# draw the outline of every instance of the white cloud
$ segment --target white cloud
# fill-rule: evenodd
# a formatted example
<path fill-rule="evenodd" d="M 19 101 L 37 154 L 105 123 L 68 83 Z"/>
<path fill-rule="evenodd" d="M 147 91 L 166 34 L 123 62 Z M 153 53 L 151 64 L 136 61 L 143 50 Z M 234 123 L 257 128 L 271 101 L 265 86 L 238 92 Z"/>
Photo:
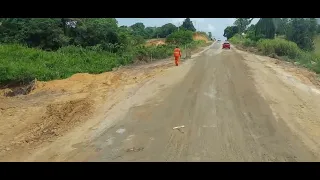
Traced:
<path fill-rule="evenodd" d="M 208 24 L 208 28 L 207 26 L 208 31 L 213 32 L 217 29 L 211 24 Z"/>

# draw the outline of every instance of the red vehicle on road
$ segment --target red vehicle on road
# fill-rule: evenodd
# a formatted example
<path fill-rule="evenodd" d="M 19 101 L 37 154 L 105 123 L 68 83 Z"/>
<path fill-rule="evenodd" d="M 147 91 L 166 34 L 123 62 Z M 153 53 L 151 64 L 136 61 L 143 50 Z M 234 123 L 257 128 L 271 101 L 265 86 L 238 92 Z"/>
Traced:
<path fill-rule="evenodd" d="M 230 43 L 227 41 L 225 41 L 222 45 L 222 49 L 230 49 Z"/>

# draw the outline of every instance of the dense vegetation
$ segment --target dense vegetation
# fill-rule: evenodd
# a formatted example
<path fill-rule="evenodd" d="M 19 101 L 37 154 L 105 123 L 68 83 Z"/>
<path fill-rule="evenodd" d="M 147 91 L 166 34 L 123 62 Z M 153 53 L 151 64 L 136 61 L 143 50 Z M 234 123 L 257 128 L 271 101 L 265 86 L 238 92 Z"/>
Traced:
<path fill-rule="evenodd" d="M 320 27 L 317 23 L 316 18 L 262 18 L 254 25 L 249 25 L 253 18 L 238 18 L 233 25 L 226 28 L 223 35 L 232 42 L 245 47 L 254 47 L 261 53 L 268 55 L 275 55 L 280 57 L 280 59 L 290 61 L 308 68 L 320 74 L 320 55 L 315 52 L 315 40 L 318 40 L 317 36 L 320 32 Z"/>
<path fill-rule="evenodd" d="M 115 67 L 131 63 L 135 60 L 145 60 L 165 58 L 171 56 L 175 45 L 180 45 L 184 47 L 193 48 L 205 43 L 193 41 L 192 34 L 196 31 L 190 18 L 185 19 L 182 25 L 178 27 L 170 23 L 164 25 L 160 27 L 147 27 L 142 23 L 137 23 L 130 26 L 118 26 L 117 20 L 113 18 L 1 18 L 0 23 L 0 85 L 11 83 L 21 83 L 28 82 L 36 78 L 40 80 L 48 80 L 65 78 L 70 76 L 75 73 L 85 72 L 90 73 L 99 73 L 112 70 Z M 153 38 L 167 38 L 168 42 L 166 45 L 156 46 L 145 46 L 146 40 Z"/>

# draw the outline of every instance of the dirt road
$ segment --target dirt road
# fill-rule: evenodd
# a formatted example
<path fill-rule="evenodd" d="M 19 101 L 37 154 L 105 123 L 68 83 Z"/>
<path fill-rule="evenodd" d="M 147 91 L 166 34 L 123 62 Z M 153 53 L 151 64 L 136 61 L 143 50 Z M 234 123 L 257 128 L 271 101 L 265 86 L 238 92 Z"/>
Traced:
<path fill-rule="evenodd" d="M 165 68 L 162 73 L 140 83 L 136 86 L 128 87 L 123 93 L 132 94 L 128 96 L 118 96 L 118 103 L 101 105 L 100 110 L 95 112 L 87 122 L 79 128 L 56 140 L 49 145 L 19 159 L 19 161 L 259 161 L 319 161 L 320 127 L 320 94 L 316 87 L 311 84 L 304 84 L 294 75 L 290 74 L 285 67 L 275 63 L 270 59 L 236 50 L 221 50 L 221 43 L 216 43 L 207 50 L 187 61 L 183 62 L 181 66 Z M 179 129 L 172 129 L 177 126 L 185 126 Z"/>
<path fill-rule="evenodd" d="M 157 84 L 159 92 L 141 104 L 133 105 L 122 119 L 118 120 L 112 127 L 106 129 L 96 138 L 88 144 L 78 144 L 78 152 L 68 160 L 102 161 L 319 161 L 318 156 L 299 136 L 291 131 L 287 122 L 275 116 L 267 100 L 260 95 L 248 66 L 240 53 L 235 51 L 221 50 L 221 44 L 218 43 L 195 59 L 179 67 L 152 84 Z M 173 130 L 173 127 L 184 125 L 184 128 Z M 89 150 L 90 153 L 83 153 Z"/>

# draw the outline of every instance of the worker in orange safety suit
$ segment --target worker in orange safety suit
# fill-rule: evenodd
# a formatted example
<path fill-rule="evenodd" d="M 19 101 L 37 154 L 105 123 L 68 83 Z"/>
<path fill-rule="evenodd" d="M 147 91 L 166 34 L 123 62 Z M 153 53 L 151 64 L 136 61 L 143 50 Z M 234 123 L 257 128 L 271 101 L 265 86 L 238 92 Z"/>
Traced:
<path fill-rule="evenodd" d="M 174 50 L 175 65 L 178 66 L 179 64 L 179 63 L 181 56 L 181 51 L 179 47 L 177 45 L 175 49 Z"/>

